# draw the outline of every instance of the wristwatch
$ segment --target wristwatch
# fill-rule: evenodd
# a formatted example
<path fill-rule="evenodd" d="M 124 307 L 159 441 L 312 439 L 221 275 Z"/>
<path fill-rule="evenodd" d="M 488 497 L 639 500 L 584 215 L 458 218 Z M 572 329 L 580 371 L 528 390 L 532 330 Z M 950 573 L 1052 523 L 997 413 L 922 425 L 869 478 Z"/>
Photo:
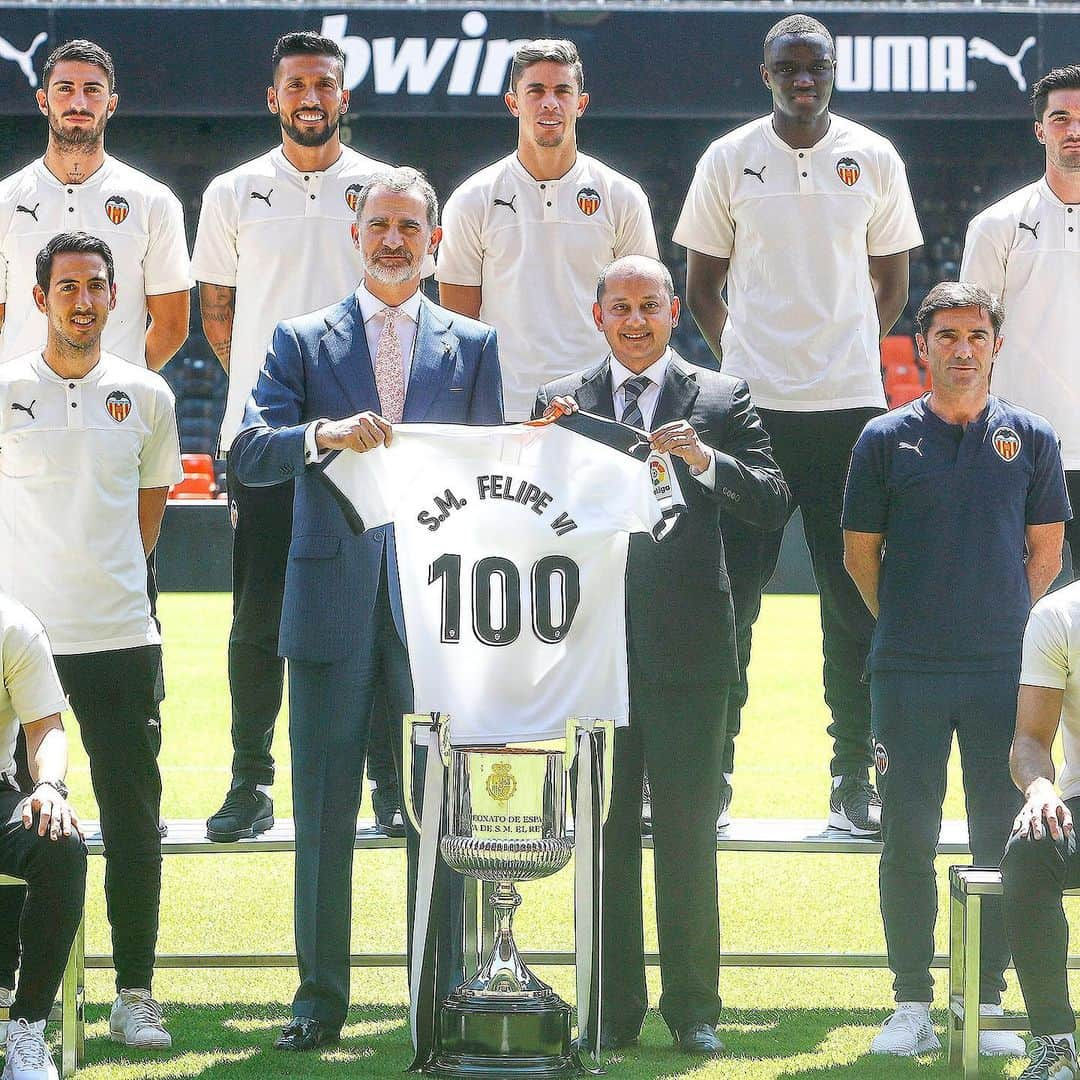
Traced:
<path fill-rule="evenodd" d="M 69 789 L 63 781 L 52 779 L 42 779 L 35 783 L 33 790 L 35 792 L 40 788 L 44 786 L 51 786 L 63 799 L 67 800 L 69 796 Z"/>

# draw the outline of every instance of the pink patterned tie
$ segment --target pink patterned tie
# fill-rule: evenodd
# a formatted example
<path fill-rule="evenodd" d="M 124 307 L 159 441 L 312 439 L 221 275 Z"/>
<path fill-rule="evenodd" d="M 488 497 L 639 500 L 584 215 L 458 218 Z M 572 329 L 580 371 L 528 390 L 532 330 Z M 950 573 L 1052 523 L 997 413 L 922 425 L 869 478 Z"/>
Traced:
<path fill-rule="evenodd" d="M 402 313 L 396 308 L 388 307 L 384 311 L 384 321 L 377 345 L 374 368 L 377 389 L 381 405 L 381 415 L 393 425 L 402 422 L 405 397 L 405 389 L 403 371 L 403 354 L 395 323 Z"/>

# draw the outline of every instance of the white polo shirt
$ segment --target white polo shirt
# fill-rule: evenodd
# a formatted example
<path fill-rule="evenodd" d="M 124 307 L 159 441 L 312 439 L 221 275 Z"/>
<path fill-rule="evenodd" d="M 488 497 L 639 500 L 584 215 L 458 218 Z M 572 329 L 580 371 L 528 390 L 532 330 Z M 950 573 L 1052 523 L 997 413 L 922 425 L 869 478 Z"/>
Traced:
<path fill-rule="evenodd" d="M 993 369 L 993 392 L 1046 417 L 1060 435 L 1065 470 L 1080 470 L 1080 374 L 1078 370 L 1074 303 L 1080 302 L 1080 206 L 1063 203 L 1050 189 L 1044 178 L 1009 195 L 977 215 L 968 227 L 960 279 L 980 285 L 1003 300 L 1005 307 L 1004 342 Z"/>
<path fill-rule="evenodd" d="M 212 180 L 204 194 L 191 267 L 197 281 L 231 287 L 236 291 L 227 403 L 221 430 L 220 451 L 227 450 L 241 426 L 245 403 L 258 378 L 277 323 L 333 304 L 352 293 L 363 275 L 363 263 L 350 234 L 360 190 L 371 174 L 389 166 L 344 147 L 338 160 L 325 171 L 300 172 L 287 160 L 281 146 Z"/>
<path fill-rule="evenodd" d="M 507 422 L 528 419 L 540 385 L 601 361 L 607 353 L 607 342 L 593 323 L 592 310 L 599 272 L 615 258 L 632 254 L 659 257 L 648 199 L 640 185 L 595 159 L 579 153 L 572 169 L 558 180 L 538 181 L 528 172 L 514 153 L 471 176 L 448 198 L 442 214 L 443 238 L 438 251 L 436 279 L 449 284 L 482 287 L 481 320 L 497 329 Z"/>
<path fill-rule="evenodd" d="M 1061 719 L 1064 765 L 1057 778 L 1063 798 L 1080 797 L 1080 582 L 1075 582 L 1041 598 L 1032 609 L 1024 637 L 1020 684 L 1064 690 Z"/>
<path fill-rule="evenodd" d="M 731 261 L 727 281 L 728 320 L 721 335 L 724 372 L 747 380 L 758 408 L 801 412 L 886 405 L 880 372 L 879 329 L 868 257 L 893 255 L 923 243 L 902 161 L 888 140 L 860 125 L 833 114 L 828 133 L 812 148 L 794 150 L 773 131 L 771 115 L 751 121 L 711 144 L 699 161 L 673 239 L 690 250 Z"/>
<path fill-rule="evenodd" d="M 105 241 L 113 253 L 118 306 L 110 315 L 102 340 L 103 348 L 132 362 L 145 366 L 146 296 L 185 291 L 192 287 L 181 203 L 167 186 L 107 154 L 101 168 L 80 184 L 61 183 L 39 159 L 0 182 L 0 303 L 7 305 L 0 338 L 0 363 L 43 347 L 47 336 L 45 316 L 38 311 L 33 299 L 36 255 L 59 232 L 84 231 Z"/>
<path fill-rule="evenodd" d="M 147 599 L 145 558 L 138 523 L 138 490 L 168 486 L 182 478 L 173 394 L 161 376 L 105 352 L 93 370 L 81 379 L 63 379 L 47 366 L 40 353 L 29 353 L 0 366 L 0 588 L 29 606 L 46 626 L 55 654 L 91 653 L 159 643 L 160 637 Z"/>
<path fill-rule="evenodd" d="M 14 751 L 19 727 L 67 710 L 67 700 L 53 661 L 49 640 L 39 620 L 22 604 L 0 591 L 0 773 L 15 773 Z"/>

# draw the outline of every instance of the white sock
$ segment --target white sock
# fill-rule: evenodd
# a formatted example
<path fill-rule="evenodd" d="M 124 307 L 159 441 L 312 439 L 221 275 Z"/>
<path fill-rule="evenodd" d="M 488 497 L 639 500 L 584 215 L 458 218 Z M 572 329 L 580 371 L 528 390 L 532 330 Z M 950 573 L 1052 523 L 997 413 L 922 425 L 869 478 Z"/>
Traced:
<path fill-rule="evenodd" d="M 1075 1044 L 1074 1035 L 1072 1032 L 1049 1036 L 1057 1043 L 1064 1042 L 1068 1043 L 1069 1047 L 1075 1056 Z"/>
<path fill-rule="evenodd" d="M 256 790 L 268 796 L 268 798 L 271 794 L 272 786 L 268 784 L 256 784 Z"/>

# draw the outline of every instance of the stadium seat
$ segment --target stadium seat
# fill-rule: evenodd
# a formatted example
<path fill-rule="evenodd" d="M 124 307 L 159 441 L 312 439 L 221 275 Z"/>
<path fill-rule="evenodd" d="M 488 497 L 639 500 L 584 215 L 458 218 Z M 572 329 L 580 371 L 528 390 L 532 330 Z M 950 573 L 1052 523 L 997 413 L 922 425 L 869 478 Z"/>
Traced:
<path fill-rule="evenodd" d="M 170 490 L 169 499 L 174 501 L 193 500 L 211 500 L 216 498 L 218 490 L 213 459 L 208 453 L 183 453 L 181 457 L 185 478 Z"/>

